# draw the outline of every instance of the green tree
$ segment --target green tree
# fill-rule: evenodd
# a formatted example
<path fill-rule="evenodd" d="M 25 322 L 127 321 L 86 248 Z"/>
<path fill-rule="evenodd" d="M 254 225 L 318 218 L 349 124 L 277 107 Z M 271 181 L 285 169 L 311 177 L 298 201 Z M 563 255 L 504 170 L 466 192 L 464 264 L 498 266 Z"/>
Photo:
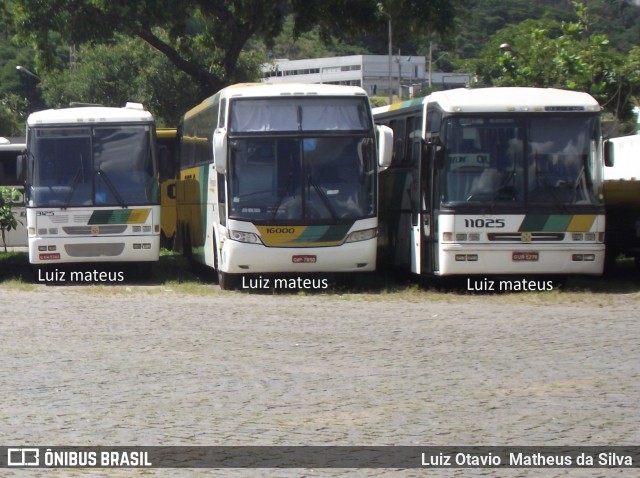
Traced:
<path fill-rule="evenodd" d="M 293 35 L 297 37 L 317 27 L 321 38 L 326 41 L 330 38 L 348 39 L 363 33 L 375 32 L 385 39 L 387 20 L 380 13 L 377 0 L 326 0 L 321 2 L 302 0 L 187 0 L 178 3 L 172 0 L 116 1 L 107 2 L 100 0 L 9 0 L 15 24 L 22 39 L 32 43 L 39 53 L 39 68 L 56 68 L 57 58 L 56 53 L 60 45 L 83 45 L 87 43 L 110 43 L 116 34 L 139 38 L 166 57 L 176 68 L 189 76 L 199 87 L 201 91 L 213 92 L 230 83 L 245 80 L 247 69 L 240 68 L 243 63 L 243 52 L 250 38 L 261 38 L 269 47 L 282 29 L 284 19 L 290 12 L 294 19 Z M 392 14 L 395 29 L 401 39 L 421 29 L 428 29 L 435 32 L 446 31 L 452 27 L 457 0 L 383 0 L 383 8 Z"/>
<path fill-rule="evenodd" d="M 200 90 L 185 73 L 178 70 L 161 54 L 139 39 L 118 35 L 111 44 L 84 45 L 77 50 L 77 60 L 73 70 L 67 68 L 51 71 L 43 80 L 41 87 L 44 99 L 51 107 L 66 107 L 72 102 L 97 103 L 113 106 L 123 106 L 128 100 L 142 103 L 153 113 L 159 126 L 176 126 L 182 113 L 193 106 L 201 94 Z"/>
<path fill-rule="evenodd" d="M 26 99 L 22 98 L 15 94 L 11 93 L 5 93 L 0 99 L 0 136 L 4 136 L 8 137 L 24 135 L 24 127 L 26 118 L 27 104 Z"/>
<path fill-rule="evenodd" d="M 638 54 L 635 49 L 626 57 L 612 48 L 606 35 L 593 33 L 588 10 L 583 4 L 575 2 L 577 16 L 575 21 L 559 23 L 547 20 L 528 20 L 501 30 L 490 38 L 481 58 L 474 64 L 480 85 L 553 87 L 583 91 L 591 94 L 606 110 L 621 122 L 632 119 L 633 97 L 640 92 L 637 70 Z"/>
<path fill-rule="evenodd" d="M 5 254 L 7 251 L 5 236 L 6 232 L 17 229 L 18 221 L 15 217 L 11 209 L 14 199 L 18 193 L 15 188 L 0 187 L 0 233 L 4 248 Z"/>

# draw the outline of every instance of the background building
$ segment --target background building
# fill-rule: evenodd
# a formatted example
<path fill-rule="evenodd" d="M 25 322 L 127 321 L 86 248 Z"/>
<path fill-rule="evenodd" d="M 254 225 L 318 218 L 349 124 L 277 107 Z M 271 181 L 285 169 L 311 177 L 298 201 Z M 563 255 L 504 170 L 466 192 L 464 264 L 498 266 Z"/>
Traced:
<path fill-rule="evenodd" d="M 436 72 L 429 73 L 429 68 L 423 56 L 398 55 L 392 56 L 390 76 L 389 71 L 389 57 L 385 55 L 353 55 L 349 56 L 297 60 L 275 59 L 263 66 L 263 81 L 269 83 L 292 82 L 336 84 L 359 86 L 365 89 L 369 95 L 386 96 L 390 93 L 404 97 L 409 97 L 430 85 L 435 89 L 448 89 L 466 86 L 471 79 L 471 74 L 463 74 Z"/>

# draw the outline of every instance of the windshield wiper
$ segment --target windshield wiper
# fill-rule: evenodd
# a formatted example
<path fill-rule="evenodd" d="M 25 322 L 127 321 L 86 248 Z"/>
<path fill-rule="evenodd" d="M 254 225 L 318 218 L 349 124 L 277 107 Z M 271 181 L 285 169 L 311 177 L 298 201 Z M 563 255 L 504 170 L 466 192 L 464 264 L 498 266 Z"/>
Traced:
<path fill-rule="evenodd" d="M 75 192 L 78 183 L 82 173 L 82 167 L 78 168 L 73 178 L 71 185 L 71 189 L 66 198 L 65 199 L 63 209 L 67 209 Z"/>
<path fill-rule="evenodd" d="M 102 177 L 103 180 L 116 199 L 119 205 L 123 208 L 127 207 L 122 198 L 113 184 L 105 171 L 99 169 L 96 172 L 97 175 Z"/>
<path fill-rule="evenodd" d="M 312 186 L 320 198 L 324 205 L 331 215 L 334 220 L 338 219 L 337 213 L 335 211 L 330 201 L 323 190 L 313 180 L 311 173 L 307 176 L 308 185 Z"/>

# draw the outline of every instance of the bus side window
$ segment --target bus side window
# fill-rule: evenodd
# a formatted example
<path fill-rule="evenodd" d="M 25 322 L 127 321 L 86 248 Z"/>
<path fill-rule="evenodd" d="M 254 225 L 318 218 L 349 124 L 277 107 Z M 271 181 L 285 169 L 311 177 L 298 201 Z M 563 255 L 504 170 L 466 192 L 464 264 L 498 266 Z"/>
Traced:
<path fill-rule="evenodd" d="M 432 109 L 427 112 L 427 122 L 426 127 L 427 131 L 427 138 L 434 134 L 438 134 L 440 131 L 442 119 L 442 115 L 440 111 L 434 110 Z"/>
<path fill-rule="evenodd" d="M 407 120 L 407 162 L 417 167 L 419 164 L 422 146 L 421 123 L 419 117 L 409 117 Z"/>

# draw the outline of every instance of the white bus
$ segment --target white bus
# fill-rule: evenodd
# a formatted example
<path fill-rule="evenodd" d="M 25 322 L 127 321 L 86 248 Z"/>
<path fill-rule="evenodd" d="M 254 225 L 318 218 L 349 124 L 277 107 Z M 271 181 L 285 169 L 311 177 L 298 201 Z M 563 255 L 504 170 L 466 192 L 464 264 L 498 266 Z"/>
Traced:
<path fill-rule="evenodd" d="M 559 89 L 523 88 L 458 89 L 436 92 L 427 97 L 374 109 L 375 122 L 393 128 L 395 141 L 392 165 L 380 177 L 380 262 L 426 276 L 440 276 L 581 274 L 598 275 L 603 273 L 605 217 L 603 201 L 603 165 L 598 103 L 588 94 Z"/>
<path fill-rule="evenodd" d="M 18 160 L 19 156 L 25 149 L 24 137 L 20 138 L 8 138 L 0 137 L 0 186 L 5 194 L 5 200 L 11 203 L 11 208 L 17 224 L 17 228 L 5 232 L 5 243 L 1 245 L 14 250 L 26 250 L 27 246 L 26 219 L 24 204 L 24 197 L 23 186 L 18 175 Z"/>
<path fill-rule="evenodd" d="M 242 84 L 225 88 L 185 114 L 180 130 L 180 170 L 177 191 L 177 209 L 179 242 L 185 255 L 217 270 L 220 287 L 225 289 L 238 287 L 244 275 L 268 273 L 287 273 L 298 274 L 372 271 L 376 268 L 377 197 L 378 167 L 386 167 L 391 156 L 392 132 L 384 126 L 376 136 L 369 100 L 364 90 L 357 87 L 308 84 Z"/>
<path fill-rule="evenodd" d="M 621 254 L 634 258 L 636 266 L 640 270 L 640 135 L 630 135 L 622 137 L 611 138 L 605 142 L 609 159 L 612 164 L 607 164 L 604 174 L 604 193 L 607 219 L 606 230 L 607 264 L 612 267 L 615 263 L 615 259 Z"/>
<path fill-rule="evenodd" d="M 25 194 L 29 255 L 30 263 L 40 265 L 85 262 L 139 262 L 148 265 L 159 259 L 160 210 L 154 118 L 139 103 L 128 103 L 125 108 L 96 107 L 81 107 L 42 111 L 31 114 L 27 120 L 27 151 L 22 162 L 26 171 Z"/>

